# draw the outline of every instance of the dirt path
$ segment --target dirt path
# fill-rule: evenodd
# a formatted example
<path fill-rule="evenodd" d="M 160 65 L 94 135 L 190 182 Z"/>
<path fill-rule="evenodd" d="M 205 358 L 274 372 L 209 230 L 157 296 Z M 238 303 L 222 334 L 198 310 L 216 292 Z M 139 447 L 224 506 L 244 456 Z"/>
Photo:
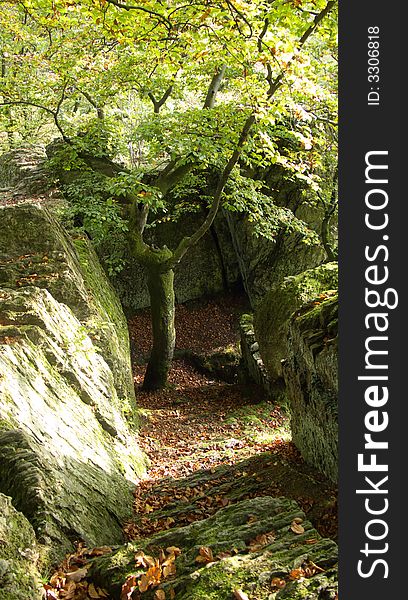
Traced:
<path fill-rule="evenodd" d="M 143 392 L 141 386 L 150 344 L 150 327 L 148 311 L 142 311 L 129 322 L 133 349 L 134 371 L 138 402 L 142 417 L 139 443 L 152 462 L 146 478 L 135 491 L 135 520 L 125 526 L 126 535 L 131 538 L 204 518 L 219 508 L 235 500 L 260 495 L 280 495 L 296 499 L 313 520 L 315 525 L 323 535 L 335 538 L 337 528 L 335 490 L 327 480 L 304 463 L 290 440 L 289 420 L 283 409 L 265 400 L 261 388 L 253 384 L 227 383 L 201 374 L 185 360 L 174 360 L 169 379 L 169 388 L 159 392 Z M 239 340 L 238 325 L 238 314 L 244 312 L 245 304 L 241 298 L 225 297 L 205 303 L 178 306 L 176 316 L 178 336 L 177 348 L 205 354 L 237 346 Z M 174 502 L 178 503 L 178 507 L 172 508 Z"/>

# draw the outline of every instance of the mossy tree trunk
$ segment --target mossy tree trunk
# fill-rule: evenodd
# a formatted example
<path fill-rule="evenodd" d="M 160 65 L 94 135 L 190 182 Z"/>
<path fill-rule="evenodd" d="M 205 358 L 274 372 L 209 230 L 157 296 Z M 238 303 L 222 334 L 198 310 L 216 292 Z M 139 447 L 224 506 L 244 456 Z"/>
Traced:
<path fill-rule="evenodd" d="M 151 316 L 153 340 L 152 349 L 144 379 L 143 388 L 147 390 L 154 390 L 161 389 L 165 387 L 173 356 L 176 336 L 175 331 L 175 305 L 174 282 L 174 271 L 170 269 L 162 271 L 159 264 L 159 269 L 156 265 L 147 267 L 147 278 L 151 307 Z"/>

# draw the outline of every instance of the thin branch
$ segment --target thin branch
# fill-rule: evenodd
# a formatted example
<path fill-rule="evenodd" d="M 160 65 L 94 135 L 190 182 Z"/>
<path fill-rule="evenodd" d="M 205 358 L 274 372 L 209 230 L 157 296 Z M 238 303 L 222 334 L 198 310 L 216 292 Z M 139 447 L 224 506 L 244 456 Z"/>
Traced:
<path fill-rule="evenodd" d="M 219 179 L 216 191 L 215 191 L 209 211 L 205 220 L 192 236 L 183 238 L 174 252 L 172 257 L 165 263 L 164 268 L 174 268 L 189 249 L 202 238 L 209 229 L 213 223 L 220 205 L 222 194 L 233 169 L 238 162 L 245 144 L 250 134 L 252 128 L 256 120 L 255 112 L 252 112 L 246 120 L 242 129 L 239 140 Z M 335 5 L 336 1 L 329 1 L 327 5 L 315 19 L 313 24 L 309 27 L 299 40 L 297 47 L 297 52 L 302 47 L 308 38 L 313 32 L 321 21 Z M 281 85 L 285 71 L 283 71 L 273 82 L 269 82 L 268 97 L 270 101 Z M 288 63 L 286 69 L 294 58 L 295 54 Z M 262 43 L 262 36 L 259 43 Z"/>
<path fill-rule="evenodd" d="M 321 22 L 334 7 L 337 3 L 336 0 L 330 0 L 322 11 L 314 18 L 313 22 L 304 33 L 297 43 L 295 52 L 292 55 L 292 56 L 287 63 L 285 69 L 281 71 L 281 72 L 270 85 L 268 92 L 268 96 L 272 97 L 277 90 L 282 84 L 283 77 L 294 60 L 296 55 Z"/>
<path fill-rule="evenodd" d="M 96 110 L 98 119 L 103 120 L 104 118 L 104 111 L 96 102 L 89 93 L 76 87 L 76 88 Z"/>
<path fill-rule="evenodd" d="M 112 5 L 120 9 L 123 9 L 127 11 L 135 10 L 136 11 L 140 11 L 148 14 L 153 17 L 157 18 L 166 28 L 169 32 L 172 28 L 172 24 L 165 16 L 161 14 L 146 8 L 142 6 L 130 5 L 125 4 L 116 0 L 107 0 L 107 3 Z"/>

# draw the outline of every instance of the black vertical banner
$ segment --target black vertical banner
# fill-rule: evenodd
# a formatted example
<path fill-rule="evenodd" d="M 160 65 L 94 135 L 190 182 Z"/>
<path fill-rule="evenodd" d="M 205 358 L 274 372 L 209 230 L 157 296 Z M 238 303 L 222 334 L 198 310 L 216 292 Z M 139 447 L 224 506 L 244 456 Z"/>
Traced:
<path fill-rule="evenodd" d="M 408 376 L 406 298 L 408 224 L 406 183 L 408 171 L 406 163 L 407 105 L 403 97 L 407 75 L 407 3 L 392 4 L 377 0 L 341 0 L 340 4 L 339 25 L 340 58 L 339 77 L 340 149 L 339 153 L 340 243 L 340 355 L 339 364 L 340 386 L 339 412 L 340 482 L 340 581 L 339 600 L 380 600 L 404 597 L 402 582 L 407 571 L 407 559 L 400 542 L 405 538 L 407 518 L 407 498 L 405 490 L 407 478 L 408 404 L 406 380 Z"/>

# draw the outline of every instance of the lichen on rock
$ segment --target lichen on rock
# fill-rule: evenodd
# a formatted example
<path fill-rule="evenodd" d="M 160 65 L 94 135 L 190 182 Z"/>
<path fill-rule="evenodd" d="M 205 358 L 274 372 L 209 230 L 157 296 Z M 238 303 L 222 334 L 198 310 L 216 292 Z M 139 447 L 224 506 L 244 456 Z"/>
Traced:
<path fill-rule="evenodd" d="M 146 460 L 137 444 L 137 414 L 131 369 L 127 326 L 120 304 L 87 240 L 79 239 L 73 242 L 47 209 L 37 204 L 23 203 L 1 207 L 2 233 L 0 244 L 0 374 L 0 490 L 12 496 L 14 504 L 33 524 L 39 542 L 49 548 L 48 562 L 54 562 L 71 549 L 75 540 L 84 539 L 90 546 L 122 541 L 122 522 L 130 516 L 132 505 L 132 487 L 145 470 Z"/>
<path fill-rule="evenodd" d="M 40 600 L 42 596 L 39 572 L 37 568 L 39 553 L 33 528 L 26 518 L 13 507 L 10 498 L 0 493 L 0 600 Z"/>
<path fill-rule="evenodd" d="M 256 338 L 259 343 L 261 355 L 271 381 L 275 381 L 282 377 L 282 368 L 281 361 L 286 358 L 286 343 L 288 322 L 291 315 L 305 303 L 311 300 L 320 292 L 337 289 L 338 283 L 338 266 L 335 262 L 322 265 L 315 268 L 306 270 L 298 275 L 286 277 L 282 282 L 273 286 L 264 298 L 255 313 L 254 323 Z"/>
<path fill-rule="evenodd" d="M 261 600 L 300 597 L 295 595 L 283 595 L 283 589 L 274 591 L 273 581 L 276 576 L 284 581 L 288 590 L 298 588 L 301 582 L 291 580 L 290 572 L 311 561 L 320 567 L 318 586 L 314 576 L 303 585 L 309 588 L 310 600 L 317 600 L 321 590 L 334 590 L 336 586 L 337 545 L 332 541 L 322 538 L 306 519 L 296 502 L 283 498 L 265 497 L 241 501 L 218 511 L 211 517 L 186 526 L 159 533 L 150 538 L 137 540 L 115 550 L 112 554 L 96 559 L 89 574 L 97 584 L 105 586 L 113 598 L 119 598 L 121 586 L 129 574 L 138 571 L 135 562 L 135 552 L 141 550 L 152 556 L 169 547 L 179 548 L 181 553 L 176 559 L 176 575 L 161 582 L 160 587 L 166 592 L 173 588 L 179 600 L 231 600 L 234 590 L 241 589 L 251 597 L 255 596 Z M 201 548 L 210 548 L 214 560 L 197 562 Z M 303 533 L 297 534 L 291 529 L 294 519 L 302 522 Z M 153 598 L 154 588 L 144 594 L 147 600 Z"/>
<path fill-rule="evenodd" d="M 284 375 L 290 407 L 292 439 L 306 461 L 317 468 L 333 481 L 337 481 L 338 473 L 338 351 L 337 347 L 338 325 L 338 297 L 335 293 L 324 300 L 318 299 L 309 303 L 292 316 L 288 329 L 287 346 L 287 360 L 284 365 Z"/>

